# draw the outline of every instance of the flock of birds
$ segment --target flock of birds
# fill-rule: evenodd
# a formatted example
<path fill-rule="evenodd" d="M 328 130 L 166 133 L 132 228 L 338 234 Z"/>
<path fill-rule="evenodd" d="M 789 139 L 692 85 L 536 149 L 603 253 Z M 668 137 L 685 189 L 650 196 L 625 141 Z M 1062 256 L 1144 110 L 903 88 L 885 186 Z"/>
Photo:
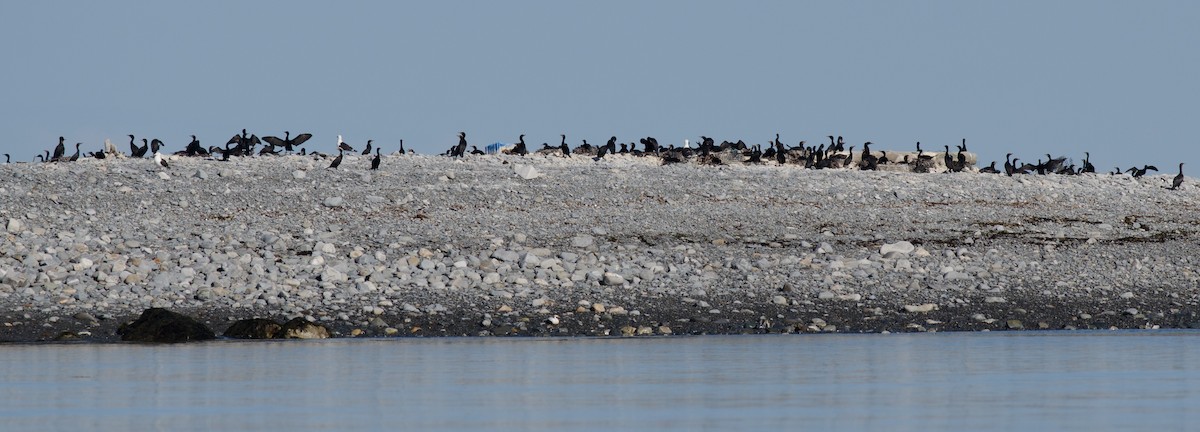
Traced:
<path fill-rule="evenodd" d="M 926 153 L 917 141 L 915 152 L 871 151 L 872 142 L 865 142 L 859 152 L 855 153 L 853 145 L 846 147 L 843 137 L 828 136 L 828 145 L 811 146 L 802 141 L 796 146 L 784 145 L 777 133 L 764 149 L 761 144 L 748 145 L 743 141 L 717 143 L 711 138 L 702 136 L 698 146 L 693 148 L 687 140 L 683 146 L 661 146 L 654 137 L 641 138 L 638 143 L 619 143 L 614 135 L 603 145 L 593 145 L 584 140 L 577 146 L 571 148 L 564 133 L 558 146 L 543 143 L 542 148 L 530 153 L 525 142 L 525 135 L 520 135 L 517 142 L 503 149 L 502 153 L 521 156 L 534 155 L 567 157 L 578 156 L 589 157 L 598 161 L 611 154 L 624 154 L 641 157 L 658 157 L 663 165 L 690 162 L 703 165 L 756 164 L 773 161 L 781 165 L 800 165 L 808 169 L 843 169 L 876 170 L 884 169 L 917 172 L 961 172 L 971 170 L 965 138 L 954 153 L 947 144 L 939 162 L 934 153 Z M 332 156 L 319 152 L 309 152 L 302 146 L 312 138 L 312 133 L 303 133 L 293 137 L 286 130 L 283 138 L 271 136 L 258 137 L 242 129 L 241 133 L 233 135 L 223 147 L 213 146 L 203 147 L 194 134 L 184 149 L 170 154 L 179 157 L 203 157 L 226 161 L 232 157 L 289 155 L 296 154 L 325 158 Z M 981 173 L 1014 175 L 1041 174 L 1075 175 L 1097 173 L 1090 161 L 1090 153 L 1086 152 L 1081 165 L 1077 166 L 1064 157 L 1053 157 L 1049 154 L 1035 163 L 1022 163 L 1009 152 L 1002 171 L 994 160 L 989 166 L 977 170 Z M 104 149 L 84 155 L 93 158 L 124 157 L 143 158 L 150 154 L 156 163 L 164 168 L 169 168 L 168 158 L 160 152 L 165 146 L 162 140 L 142 138 L 140 147 L 134 135 L 128 135 L 130 151 L 127 157 L 106 139 Z M 72 162 L 81 159 L 81 143 L 75 143 L 75 153 L 66 155 L 65 137 L 60 137 L 57 146 L 34 158 L 40 162 Z M 444 152 L 444 156 L 459 158 L 487 154 L 473 145 L 469 151 L 465 132 L 459 132 L 458 143 Z M 1159 169 L 1150 164 L 1123 170 L 1117 167 L 1109 175 L 1129 174 L 1136 179 Z M 328 166 L 336 170 L 343 163 L 345 152 L 357 152 L 338 135 L 337 155 Z M 372 171 L 378 169 L 382 160 L 381 148 L 373 146 L 373 140 L 368 140 L 361 155 L 374 155 L 370 163 Z M 1179 163 L 1179 172 L 1168 189 L 1177 190 L 1184 180 L 1183 163 Z M 401 139 L 398 154 L 413 154 L 412 150 L 405 152 L 404 143 Z M 10 154 L 4 154 L 7 163 L 11 163 Z"/>

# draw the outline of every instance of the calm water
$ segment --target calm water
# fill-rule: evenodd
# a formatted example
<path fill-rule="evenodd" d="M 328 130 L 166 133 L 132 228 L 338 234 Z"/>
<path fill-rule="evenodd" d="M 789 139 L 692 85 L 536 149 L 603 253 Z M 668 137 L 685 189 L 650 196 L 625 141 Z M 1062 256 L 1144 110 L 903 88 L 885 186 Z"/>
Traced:
<path fill-rule="evenodd" d="M 955 430 L 1194 430 L 1200 423 L 1200 332 L 1042 332 L 1038 333 L 994 333 L 697 337 L 650 339 L 428 339 L 334 340 L 311 342 L 221 342 L 173 346 L 103 345 L 0 345 L 0 430 L 548 430 Z"/>

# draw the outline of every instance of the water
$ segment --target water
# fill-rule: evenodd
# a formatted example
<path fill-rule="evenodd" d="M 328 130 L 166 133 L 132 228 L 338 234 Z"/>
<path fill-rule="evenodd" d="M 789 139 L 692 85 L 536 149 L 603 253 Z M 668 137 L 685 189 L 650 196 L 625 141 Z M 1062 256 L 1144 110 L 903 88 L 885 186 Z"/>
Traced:
<path fill-rule="evenodd" d="M 1184 430 L 1200 425 L 1200 420 L 1200 331 L 1155 332 L 1034 332 L 927 334 L 688 337 L 645 339 L 502 339 L 480 338 L 343 340 L 300 342 L 220 342 L 170 346 L 116 345 L 0 345 L 0 430 L 545 430 L 955 430 Z"/>

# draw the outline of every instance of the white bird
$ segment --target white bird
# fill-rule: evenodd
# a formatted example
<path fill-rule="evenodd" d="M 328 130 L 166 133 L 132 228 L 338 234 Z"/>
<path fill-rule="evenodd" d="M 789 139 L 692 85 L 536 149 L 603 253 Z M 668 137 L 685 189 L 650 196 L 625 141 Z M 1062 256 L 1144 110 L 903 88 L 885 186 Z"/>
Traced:
<path fill-rule="evenodd" d="M 169 168 L 169 166 L 166 160 L 162 157 L 161 153 L 157 152 L 155 152 L 153 156 L 155 162 L 165 168 Z"/>

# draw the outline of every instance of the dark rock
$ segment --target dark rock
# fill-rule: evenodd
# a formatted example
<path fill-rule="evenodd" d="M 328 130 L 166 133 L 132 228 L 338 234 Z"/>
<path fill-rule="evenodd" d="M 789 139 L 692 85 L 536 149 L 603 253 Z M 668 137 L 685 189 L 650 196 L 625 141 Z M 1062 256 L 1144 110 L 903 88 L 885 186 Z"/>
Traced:
<path fill-rule="evenodd" d="M 281 325 L 273 320 L 260 318 L 238 320 L 228 327 L 222 335 L 226 337 L 241 339 L 271 339 L 283 337 L 283 329 Z"/>
<path fill-rule="evenodd" d="M 193 318 L 161 308 L 152 308 L 144 311 L 138 319 L 131 323 L 121 326 L 117 332 L 123 341 L 162 343 L 174 343 L 194 341 L 210 340 L 215 338 L 215 333 L 206 326 Z"/>
<path fill-rule="evenodd" d="M 302 317 L 296 317 L 286 323 L 282 326 L 282 338 L 291 339 L 322 339 L 330 337 L 330 333 L 327 328 L 319 324 L 313 323 L 308 321 Z"/>

